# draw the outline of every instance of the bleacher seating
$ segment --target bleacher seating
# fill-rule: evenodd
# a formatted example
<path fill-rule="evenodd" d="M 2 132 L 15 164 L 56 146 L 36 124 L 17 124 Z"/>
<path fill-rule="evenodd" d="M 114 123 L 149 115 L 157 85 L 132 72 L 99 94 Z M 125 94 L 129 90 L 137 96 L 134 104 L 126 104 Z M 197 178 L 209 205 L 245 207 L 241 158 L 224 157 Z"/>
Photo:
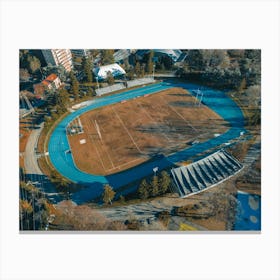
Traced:
<path fill-rule="evenodd" d="M 242 164 L 230 154 L 223 150 L 219 151 L 209 156 L 191 164 L 184 166 L 172 169 L 171 172 L 173 179 L 173 187 L 180 196 L 183 197 L 202 191 L 223 181 L 230 177 L 242 169 Z"/>
<path fill-rule="evenodd" d="M 115 84 L 111 86 L 106 87 L 97 89 L 94 91 L 96 91 L 96 95 L 99 96 L 110 93 L 116 91 L 121 90 L 125 88 L 124 84 L 120 83 L 119 84 Z"/>
<path fill-rule="evenodd" d="M 129 88 L 141 85 L 153 83 L 156 81 L 153 78 L 149 77 L 144 77 L 146 78 L 137 79 L 129 81 L 127 81 L 127 87 Z"/>
<path fill-rule="evenodd" d="M 113 92 L 120 90 L 125 89 L 126 87 L 124 83 L 117 83 L 119 84 L 114 84 L 114 85 L 102 88 L 96 89 L 96 95 L 99 96 Z M 150 77 L 146 77 L 144 78 L 128 81 L 127 82 L 127 88 L 135 87 L 135 86 L 139 86 L 147 84 L 153 83 L 156 81 L 152 78 Z"/>

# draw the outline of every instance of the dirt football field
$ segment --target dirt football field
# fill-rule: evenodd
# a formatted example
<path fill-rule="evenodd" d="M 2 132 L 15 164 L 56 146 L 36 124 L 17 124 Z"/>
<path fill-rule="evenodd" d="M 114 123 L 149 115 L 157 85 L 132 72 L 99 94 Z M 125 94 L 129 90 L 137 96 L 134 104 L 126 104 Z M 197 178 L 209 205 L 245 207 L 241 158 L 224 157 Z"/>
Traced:
<path fill-rule="evenodd" d="M 195 105 L 196 99 L 189 94 L 186 90 L 179 88 L 173 88 L 161 92 L 146 96 L 137 98 L 91 111 L 80 116 L 79 120 L 75 120 L 69 127 L 76 127 L 81 124 L 83 128 L 80 134 L 72 133 L 68 133 L 68 138 L 76 166 L 81 170 L 88 173 L 104 175 L 112 174 L 127 169 L 144 162 L 156 155 L 161 154 L 167 155 L 187 147 L 194 141 L 199 141 L 201 142 L 214 137 L 214 134 L 224 133 L 227 129 L 225 121 L 219 116 L 207 107 L 203 105 L 199 106 Z"/>

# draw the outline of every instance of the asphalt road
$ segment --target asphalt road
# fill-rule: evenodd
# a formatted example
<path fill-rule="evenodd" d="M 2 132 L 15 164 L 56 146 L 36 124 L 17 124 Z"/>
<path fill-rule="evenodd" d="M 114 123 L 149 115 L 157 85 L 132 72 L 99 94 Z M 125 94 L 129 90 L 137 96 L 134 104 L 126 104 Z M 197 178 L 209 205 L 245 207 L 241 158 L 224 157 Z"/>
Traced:
<path fill-rule="evenodd" d="M 44 125 L 40 124 L 39 128 L 33 130 L 30 135 L 26 146 L 24 159 L 25 173 L 28 174 L 32 174 L 43 175 L 38 165 L 36 152 L 35 149 L 37 147 L 37 143 L 41 132 L 43 128 L 43 126 Z"/>
<path fill-rule="evenodd" d="M 39 128 L 33 130 L 29 136 L 24 155 L 24 161 L 26 181 L 30 181 L 44 193 L 48 198 L 48 199 L 54 203 L 56 203 L 62 200 L 62 196 L 58 194 L 54 185 L 50 181 L 47 176 L 43 174 L 39 167 L 36 153 L 35 148 L 37 147 L 37 143 L 41 132 L 43 128 L 43 124 L 39 124 Z"/>

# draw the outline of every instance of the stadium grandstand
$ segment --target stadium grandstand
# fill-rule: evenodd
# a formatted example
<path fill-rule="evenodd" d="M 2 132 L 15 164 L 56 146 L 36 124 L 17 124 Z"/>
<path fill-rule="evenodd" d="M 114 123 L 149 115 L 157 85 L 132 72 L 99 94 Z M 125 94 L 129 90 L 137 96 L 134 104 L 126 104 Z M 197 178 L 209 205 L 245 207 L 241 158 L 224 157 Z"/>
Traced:
<path fill-rule="evenodd" d="M 100 88 L 95 90 L 97 96 L 99 96 L 113 92 L 120 90 L 125 89 L 125 87 L 123 83 L 117 83 L 119 84 L 115 84 L 111 86 L 103 87 L 105 88 Z"/>
<path fill-rule="evenodd" d="M 109 72 L 111 72 L 111 73 L 114 78 L 119 77 L 126 74 L 125 70 L 120 66 L 116 63 L 112 64 L 106 65 L 103 66 L 100 66 L 93 68 L 93 72 L 95 76 L 98 80 L 103 80 L 107 78 Z"/>
<path fill-rule="evenodd" d="M 127 88 L 129 88 L 153 83 L 155 82 L 154 78 L 149 77 L 145 77 L 145 78 L 138 79 L 127 81 L 128 82 L 119 83 L 109 86 L 101 88 L 95 90 L 97 96 L 99 96 L 110 93 Z"/>
<path fill-rule="evenodd" d="M 127 81 L 127 88 L 143 85 L 153 83 L 156 81 L 153 78 L 149 77 L 144 77 L 146 78 L 137 79 L 129 81 Z"/>
<path fill-rule="evenodd" d="M 205 190 L 216 185 L 229 178 L 238 172 L 243 168 L 242 164 L 230 154 L 223 150 L 220 150 L 198 161 L 188 165 L 172 169 L 171 172 L 173 179 L 172 187 L 173 191 L 178 193 L 181 197 L 185 197 Z"/>

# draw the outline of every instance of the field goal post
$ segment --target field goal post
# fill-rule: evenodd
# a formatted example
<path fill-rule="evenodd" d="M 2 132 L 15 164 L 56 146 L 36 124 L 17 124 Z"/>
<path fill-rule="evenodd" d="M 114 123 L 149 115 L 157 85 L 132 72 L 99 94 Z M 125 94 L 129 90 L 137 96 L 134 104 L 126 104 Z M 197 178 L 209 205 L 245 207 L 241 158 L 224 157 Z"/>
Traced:
<path fill-rule="evenodd" d="M 197 89 L 196 92 L 196 98 L 195 105 L 199 107 L 200 107 L 202 102 L 203 96 L 204 95 L 203 91 L 202 91 L 199 89 Z"/>

